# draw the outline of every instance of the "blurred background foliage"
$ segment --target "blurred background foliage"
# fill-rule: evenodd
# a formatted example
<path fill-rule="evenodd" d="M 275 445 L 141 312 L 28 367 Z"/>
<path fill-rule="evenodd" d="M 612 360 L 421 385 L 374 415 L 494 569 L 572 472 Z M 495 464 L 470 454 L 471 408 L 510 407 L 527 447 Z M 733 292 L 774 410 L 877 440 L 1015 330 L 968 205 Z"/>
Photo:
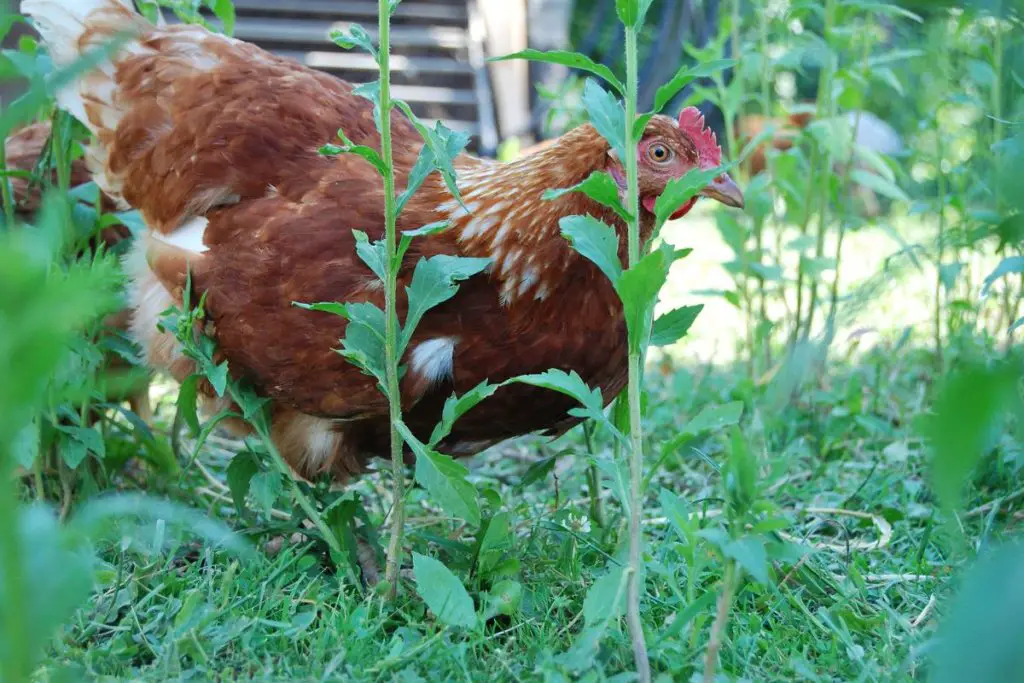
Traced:
<path fill-rule="evenodd" d="M 1023 514 L 1019 328 L 1024 267 L 1024 37 L 1019 3 L 909 0 L 892 5 L 865 0 L 653 0 L 641 47 L 641 107 L 681 64 L 737 57 L 737 67 L 692 85 L 668 109 L 698 104 L 739 166 L 748 208 L 741 214 L 702 208 L 664 236 L 707 257 L 707 271 L 680 270 L 664 292 L 664 307 L 706 301 L 691 340 L 652 360 L 646 412 L 660 516 L 652 520 L 646 627 L 659 635 L 653 661 L 671 681 L 697 675 L 725 566 L 742 566 L 731 637 L 722 651 L 723 670 L 735 679 L 1019 681 L 1024 558 L 1014 540 Z M 0 680 L 172 676 L 206 678 L 334 671 L 370 678 L 394 670 L 410 681 L 516 668 L 511 677 L 605 676 L 628 667 L 628 642 L 612 633 L 594 658 L 572 647 L 575 622 L 594 611 L 581 586 L 596 583 L 618 547 L 621 507 L 611 495 L 603 504 L 583 472 L 593 462 L 615 489 L 615 447 L 580 429 L 553 445 L 528 439 L 478 459 L 471 476 L 502 539 L 491 547 L 445 517 L 417 490 L 412 495 L 425 514 L 411 522 L 410 543 L 446 557 L 483 605 L 516 593 L 478 633 L 453 635 L 428 619 L 423 605 L 412 601 L 394 615 L 331 572 L 324 547 L 303 536 L 291 490 L 258 463 L 258 444 L 231 441 L 211 428 L 190 439 L 176 419 L 177 388 L 158 377 L 151 388 L 154 416 L 140 415 L 125 398 L 149 379 L 136 350 L 108 319 L 123 306 L 124 278 L 114 249 L 96 238 L 113 225 L 138 234 L 138 215 L 104 211 L 94 186 L 70 187 L 70 165 L 81 156 L 82 130 L 52 109 L 52 94 L 90 62 L 57 73 L 27 35 L 0 58 L 0 77 L 29 87 L 0 113 L 0 135 L 35 120 L 50 121 L 55 132 L 39 168 L 4 171 L 5 180 L 28 177 L 46 193 L 40 212 L 19 213 L 11 187 L 1 182 L 5 221 L 0 236 Z M 572 47 L 621 72 L 622 37 L 613 0 L 576 0 L 571 29 Z M 388 514 L 379 478 L 371 476 L 331 499 L 332 510 L 375 526 Z M 583 122 L 581 77 L 541 92 L 548 135 Z M 265 552 L 255 560 L 239 534 L 258 541 Z M 328 501 L 324 482 L 301 490 Z M 735 524 L 718 527 L 712 505 Z M 11 14 L 0 27 L 21 30 Z M 875 546 L 859 537 L 879 531 Z"/>

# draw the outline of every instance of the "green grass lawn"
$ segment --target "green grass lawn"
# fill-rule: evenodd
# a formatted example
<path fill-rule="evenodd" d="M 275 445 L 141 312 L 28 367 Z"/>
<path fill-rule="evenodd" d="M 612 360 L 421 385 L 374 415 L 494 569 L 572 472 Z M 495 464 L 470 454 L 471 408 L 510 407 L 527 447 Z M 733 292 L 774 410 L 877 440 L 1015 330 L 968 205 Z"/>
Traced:
<path fill-rule="evenodd" d="M 680 362 L 664 359 L 651 366 L 648 420 L 652 481 L 647 498 L 644 619 L 654 670 L 665 680 L 701 680 L 727 559 L 719 548 L 729 487 L 719 470 L 737 447 L 748 450 L 756 462 L 756 491 L 749 533 L 763 540 L 770 559 L 745 557 L 727 622 L 719 632 L 719 680 L 920 680 L 926 676 L 937 627 L 946 616 L 962 570 L 979 548 L 1015 534 L 1021 513 L 1016 513 L 1016 448 L 1007 443 L 981 473 L 961 515 L 943 514 L 928 487 L 929 456 L 912 425 L 925 410 L 934 375 L 929 354 L 906 347 L 895 357 L 884 340 L 852 362 L 834 361 L 819 383 L 784 371 L 758 386 L 728 364 L 683 345 Z M 225 474 L 229 460 L 244 444 L 214 435 L 179 479 L 161 479 L 138 470 L 119 478 L 122 486 L 158 492 L 225 519 L 260 550 L 252 558 L 239 557 L 190 539 L 188 528 L 148 526 L 102 548 L 98 590 L 56 637 L 39 680 L 62 671 L 90 679 L 191 680 L 631 680 L 632 654 L 624 624 L 598 600 L 586 600 L 589 588 L 625 559 L 626 523 L 617 497 L 611 444 L 576 429 L 555 443 L 527 438 L 501 445 L 470 461 L 471 477 L 483 494 L 485 517 L 501 512 L 510 532 L 485 552 L 476 553 L 477 538 L 415 489 L 408 504 L 407 548 L 441 560 L 463 580 L 482 618 L 473 628 L 444 627 L 416 594 L 408 553 L 401 595 L 394 607 L 374 592 L 365 595 L 296 530 L 286 510 L 265 511 L 268 501 L 252 500 L 243 520 L 232 505 Z M 746 404 L 739 432 L 720 431 L 691 441 L 656 465 L 660 449 L 704 408 L 739 400 Z M 389 488 L 383 475 L 374 473 L 348 488 L 362 497 L 371 520 L 378 524 L 387 513 Z M 597 460 L 609 484 L 598 521 L 586 484 L 589 459 Z M 716 338 L 723 353 L 734 343 L 727 331 L 716 337 L 717 317 L 697 323 L 699 343 Z M 505 615 L 487 608 L 510 579 L 522 588 Z M 161 384 L 158 417 L 166 427 L 173 414 L 173 387 Z M 702 243 L 713 241 L 712 228 L 677 226 Z M 597 618 L 605 627 L 599 644 L 584 637 Z M 681 277 L 672 291 L 684 291 L 689 283 Z"/>

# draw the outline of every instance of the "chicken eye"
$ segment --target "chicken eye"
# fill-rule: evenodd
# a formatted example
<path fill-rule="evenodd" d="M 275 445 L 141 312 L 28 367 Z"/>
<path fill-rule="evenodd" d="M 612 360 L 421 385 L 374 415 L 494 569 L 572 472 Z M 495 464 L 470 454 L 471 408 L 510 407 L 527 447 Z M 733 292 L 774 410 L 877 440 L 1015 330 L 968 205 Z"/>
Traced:
<path fill-rule="evenodd" d="M 651 145 L 648 149 L 648 158 L 652 161 L 661 164 L 668 162 L 672 156 L 671 150 L 666 146 L 659 143 Z"/>

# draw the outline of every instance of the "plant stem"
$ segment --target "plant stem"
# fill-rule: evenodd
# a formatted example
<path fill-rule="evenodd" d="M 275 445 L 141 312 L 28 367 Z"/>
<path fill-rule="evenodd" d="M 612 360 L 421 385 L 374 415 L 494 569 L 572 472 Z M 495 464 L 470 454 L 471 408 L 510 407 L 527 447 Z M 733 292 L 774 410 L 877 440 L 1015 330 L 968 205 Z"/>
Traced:
<path fill-rule="evenodd" d="M 820 174 L 819 186 L 820 198 L 820 211 L 818 223 L 815 250 L 815 257 L 819 264 L 824 257 L 825 239 L 828 222 L 829 194 L 831 178 L 831 171 L 834 161 L 830 153 L 824 155 L 825 168 Z M 831 83 L 833 72 L 838 66 L 830 53 L 819 76 L 816 110 L 817 120 L 832 113 Z M 806 340 L 811 336 L 818 298 L 818 282 L 816 277 L 810 279 L 810 294 L 804 336 Z M 836 13 L 836 0 L 827 0 L 825 8 L 825 20 L 822 38 L 829 44 Z M 814 169 L 812 169 L 812 177 L 808 180 L 811 187 L 814 183 Z"/>
<path fill-rule="evenodd" d="M 627 622 L 632 642 L 639 683 L 648 683 L 652 679 L 640 612 L 640 567 L 642 543 L 641 518 L 642 514 L 643 438 L 641 419 L 641 382 L 643 367 L 643 349 L 630 350 L 628 369 L 628 393 L 631 443 L 630 456 L 630 539 L 627 593 Z M 637 144 L 632 128 L 637 115 L 638 78 L 636 26 L 626 26 L 625 34 L 627 90 L 625 100 L 626 170 L 628 193 L 628 247 L 629 267 L 634 267 L 640 260 L 639 207 Z"/>
<path fill-rule="evenodd" d="M 588 487 L 590 496 L 590 517 L 598 527 L 604 528 L 604 516 L 601 498 L 600 473 L 595 463 L 591 462 L 588 467 L 587 474 Z M 584 438 L 589 455 L 594 459 L 595 453 L 593 441 L 593 423 L 588 421 L 583 423 Z"/>
<path fill-rule="evenodd" d="M 726 565 L 723 581 L 722 593 L 718 600 L 715 620 L 712 625 L 708 644 L 705 654 L 705 662 L 703 679 L 704 683 L 712 683 L 715 679 L 715 671 L 719 652 L 727 624 L 736 583 L 735 561 L 729 560 Z"/>
<path fill-rule="evenodd" d="M 934 339 L 936 358 L 940 373 L 944 368 L 944 354 L 942 334 L 944 305 L 943 297 L 942 267 L 945 256 L 946 228 L 945 219 L 946 215 L 945 206 L 947 192 L 946 177 L 942 167 L 944 155 L 943 139 L 941 129 L 937 127 L 938 161 L 937 165 L 938 201 L 938 225 L 936 267 L 936 276 L 934 296 Z"/>
<path fill-rule="evenodd" d="M 378 124 L 381 136 L 381 156 L 385 166 L 383 181 L 385 204 L 385 251 L 387 262 L 385 289 L 385 351 L 386 383 L 389 405 L 393 505 L 391 516 L 391 532 L 388 546 L 385 579 L 390 584 L 390 599 L 396 598 L 402 551 L 402 539 L 404 528 L 404 478 L 403 441 L 398 429 L 401 419 L 401 401 L 397 358 L 399 325 L 396 306 L 398 268 L 394 258 L 397 250 L 396 226 L 397 214 L 390 120 L 392 105 L 390 90 L 390 9 L 388 0 L 378 0 L 378 16 L 380 87 L 380 120 Z"/>
<path fill-rule="evenodd" d="M 768 57 L 768 14 L 767 2 L 762 0 L 758 13 L 759 21 L 759 50 L 761 55 L 762 65 L 760 76 L 760 94 L 762 115 L 767 118 L 772 115 L 771 90 L 771 78 L 772 74 Z M 766 325 L 766 329 L 771 330 L 767 327 L 768 319 L 768 310 L 766 286 L 764 278 L 759 276 L 758 280 L 759 314 L 761 324 Z M 764 230 L 766 220 L 758 220 L 755 224 L 755 246 L 759 263 L 764 256 Z M 763 335 L 760 341 L 763 349 L 764 365 L 765 370 L 770 369 L 772 362 L 772 335 L 770 331 Z M 776 263 L 781 262 L 781 255 L 776 255 Z M 770 162 L 767 171 L 771 173 Z M 768 156 L 766 152 L 765 157 L 767 162 Z"/>

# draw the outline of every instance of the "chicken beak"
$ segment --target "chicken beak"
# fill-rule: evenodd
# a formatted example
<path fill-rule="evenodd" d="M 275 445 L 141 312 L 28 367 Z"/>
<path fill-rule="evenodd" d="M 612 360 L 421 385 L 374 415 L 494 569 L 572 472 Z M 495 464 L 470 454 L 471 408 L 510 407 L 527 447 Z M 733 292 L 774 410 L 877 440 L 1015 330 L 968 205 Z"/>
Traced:
<path fill-rule="evenodd" d="M 719 176 L 701 191 L 700 195 L 714 199 L 728 206 L 743 209 L 745 205 L 743 194 L 740 189 L 728 174 L 723 173 Z"/>

